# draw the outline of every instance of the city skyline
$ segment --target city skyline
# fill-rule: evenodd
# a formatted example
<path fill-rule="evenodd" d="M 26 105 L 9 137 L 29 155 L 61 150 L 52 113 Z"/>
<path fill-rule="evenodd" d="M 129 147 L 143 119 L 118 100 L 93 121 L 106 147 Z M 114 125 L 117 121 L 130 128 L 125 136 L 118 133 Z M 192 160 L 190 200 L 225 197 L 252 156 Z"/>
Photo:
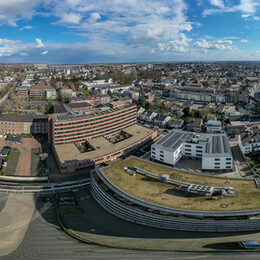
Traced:
<path fill-rule="evenodd" d="M 95 63 L 143 62 L 178 61 L 197 61 L 260 60 L 260 49 L 257 44 L 259 40 L 260 20 L 260 3 L 256 0 L 236 0 L 232 1 L 220 0 L 202 0 L 194 1 L 184 0 L 162 1 L 152 0 L 106 1 L 68 0 L 64 2 L 54 1 L 11 0 L 7 1 L 0 1 L 0 63 L 39 63 L 62 64 Z"/>

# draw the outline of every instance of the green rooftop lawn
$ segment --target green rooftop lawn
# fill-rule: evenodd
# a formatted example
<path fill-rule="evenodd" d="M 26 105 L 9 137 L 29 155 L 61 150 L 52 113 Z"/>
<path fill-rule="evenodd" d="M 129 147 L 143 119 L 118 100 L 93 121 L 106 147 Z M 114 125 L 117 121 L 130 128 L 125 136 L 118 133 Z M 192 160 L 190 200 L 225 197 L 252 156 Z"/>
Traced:
<path fill-rule="evenodd" d="M 214 177 L 210 177 L 179 171 L 172 168 L 131 157 L 124 161 L 122 160 L 118 160 L 111 162 L 109 166 L 101 170 L 110 181 L 128 194 L 151 203 L 158 204 L 168 207 L 202 211 L 230 211 L 241 210 L 260 209 L 260 189 L 256 187 L 254 181 L 235 179 L 230 179 Z M 123 170 L 123 166 L 136 166 L 142 169 L 158 175 L 167 174 L 173 179 L 190 183 L 219 187 L 233 187 L 235 190 L 235 197 L 219 197 L 218 200 L 208 200 L 204 197 L 192 197 L 182 192 L 178 191 L 176 186 L 159 182 L 148 178 L 140 174 L 132 176 Z"/>

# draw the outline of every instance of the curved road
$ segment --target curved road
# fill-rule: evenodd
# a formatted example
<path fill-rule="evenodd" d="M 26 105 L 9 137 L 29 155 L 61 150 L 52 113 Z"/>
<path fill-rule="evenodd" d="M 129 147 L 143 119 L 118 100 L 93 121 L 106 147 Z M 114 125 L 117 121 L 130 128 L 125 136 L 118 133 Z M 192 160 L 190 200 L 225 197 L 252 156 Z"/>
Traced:
<path fill-rule="evenodd" d="M 36 206 L 37 208 L 22 243 L 14 252 L 7 256 L 1 258 L 1 260 L 9 260 L 36 259 L 40 260 L 59 259 L 116 259 L 132 259 L 148 260 L 159 259 L 176 259 L 180 260 L 185 259 L 190 260 L 197 259 L 226 260 L 238 257 L 241 259 L 260 259 L 260 254 L 254 252 L 250 253 L 245 253 L 241 252 L 237 253 L 195 253 L 189 252 L 185 253 L 167 252 L 135 251 L 109 248 L 96 246 L 82 243 L 70 237 L 61 230 L 57 222 L 55 210 L 53 203 L 47 202 L 38 202 Z"/>

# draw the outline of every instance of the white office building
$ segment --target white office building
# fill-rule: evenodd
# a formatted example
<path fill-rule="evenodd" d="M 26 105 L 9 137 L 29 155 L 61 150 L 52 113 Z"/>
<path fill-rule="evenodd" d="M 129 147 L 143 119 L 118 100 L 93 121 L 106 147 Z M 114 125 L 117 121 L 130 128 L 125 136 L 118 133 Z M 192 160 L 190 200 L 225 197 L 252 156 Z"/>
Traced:
<path fill-rule="evenodd" d="M 224 132 L 224 130 L 223 130 L 221 121 L 213 120 L 208 120 L 208 122 L 206 124 L 206 131 L 209 133 L 217 133 Z"/>
<path fill-rule="evenodd" d="M 258 152 L 260 151 L 260 133 L 259 131 L 251 134 L 245 133 L 247 134 L 239 135 L 238 138 L 238 142 L 240 149 L 243 154 L 246 154 Z"/>
<path fill-rule="evenodd" d="M 152 145 L 151 150 L 151 158 L 158 161 L 174 166 L 183 156 L 193 159 L 191 158 L 202 159 L 202 170 L 229 171 L 233 171 L 233 159 L 232 155 L 226 134 L 222 133 L 198 133 L 190 132 L 179 130 L 172 130 L 171 132 L 158 141 Z"/>

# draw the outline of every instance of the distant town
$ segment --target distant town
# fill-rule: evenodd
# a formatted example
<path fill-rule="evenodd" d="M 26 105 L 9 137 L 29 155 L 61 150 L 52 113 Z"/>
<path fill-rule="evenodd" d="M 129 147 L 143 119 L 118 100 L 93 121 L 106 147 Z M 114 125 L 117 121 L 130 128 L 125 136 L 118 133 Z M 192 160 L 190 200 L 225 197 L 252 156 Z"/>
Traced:
<path fill-rule="evenodd" d="M 242 176 L 260 171 L 260 163 L 258 155 L 260 138 L 259 130 L 260 120 L 260 73 L 258 64 L 250 63 L 157 63 L 151 64 L 72 65 L 57 66 L 44 64 L 24 65 L 1 65 L 0 72 L 1 101 L 0 132 L 4 140 L 12 135 L 20 138 L 33 137 L 37 139 L 36 148 L 32 148 L 33 144 L 28 144 L 33 151 L 39 149 L 38 154 L 53 155 L 61 173 L 71 173 L 83 168 L 99 165 L 113 159 L 131 154 L 148 143 L 152 144 L 158 136 L 164 135 L 174 129 L 181 133 L 185 131 L 196 133 L 206 137 L 208 133 L 224 136 L 223 146 L 227 145 L 226 155 L 231 161 L 229 165 L 208 165 L 208 161 L 203 144 L 197 152 L 187 144 L 182 152 L 185 156 L 206 159 L 201 170 L 233 171 Z M 237 143 L 240 151 L 250 168 L 248 172 L 240 171 L 240 166 L 234 164 L 227 137 L 231 139 L 237 137 Z M 17 174 L 31 175 L 46 174 L 55 168 L 47 164 L 47 157 L 40 160 L 38 164 L 33 167 L 29 166 L 22 172 L 17 170 Z M 154 144 L 152 153 L 146 149 L 148 158 L 152 159 L 172 165 L 176 164 L 179 158 L 170 160 L 163 158 L 156 154 Z M 7 159 L 15 157 L 12 153 L 8 156 L 2 156 L 1 171 L 5 174 L 10 172 Z M 23 156 L 22 149 L 17 148 L 16 165 Z M 197 138 L 195 134 L 189 136 L 190 142 Z M 11 170 L 16 170 L 13 162 Z M 220 147 L 219 154 L 224 154 Z M 4 148 L 2 155 L 7 152 Z M 166 148 L 161 145 L 160 149 Z"/>
<path fill-rule="evenodd" d="M 69 243 L 84 242 L 97 245 L 128 249 L 140 249 L 166 251 L 224 251 L 259 248 L 260 208 L 260 68 L 258 63 L 198 63 L 164 63 L 81 65 L 18 64 L 0 65 L 0 195 L 4 206 L 1 212 L 3 223 L 7 220 L 4 209 L 20 211 L 24 214 L 12 214 L 12 221 L 25 224 L 19 226 L 17 233 L 20 240 L 10 239 L 9 253 L 16 254 L 15 247 L 28 249 L 28 245 L 19 242 L 35 240 L 39 248 L 44 247 L 39 240 L 43 234 L 48 247 L 56 248 L 60 245 L 64 248 L 63 242 Z"/>

